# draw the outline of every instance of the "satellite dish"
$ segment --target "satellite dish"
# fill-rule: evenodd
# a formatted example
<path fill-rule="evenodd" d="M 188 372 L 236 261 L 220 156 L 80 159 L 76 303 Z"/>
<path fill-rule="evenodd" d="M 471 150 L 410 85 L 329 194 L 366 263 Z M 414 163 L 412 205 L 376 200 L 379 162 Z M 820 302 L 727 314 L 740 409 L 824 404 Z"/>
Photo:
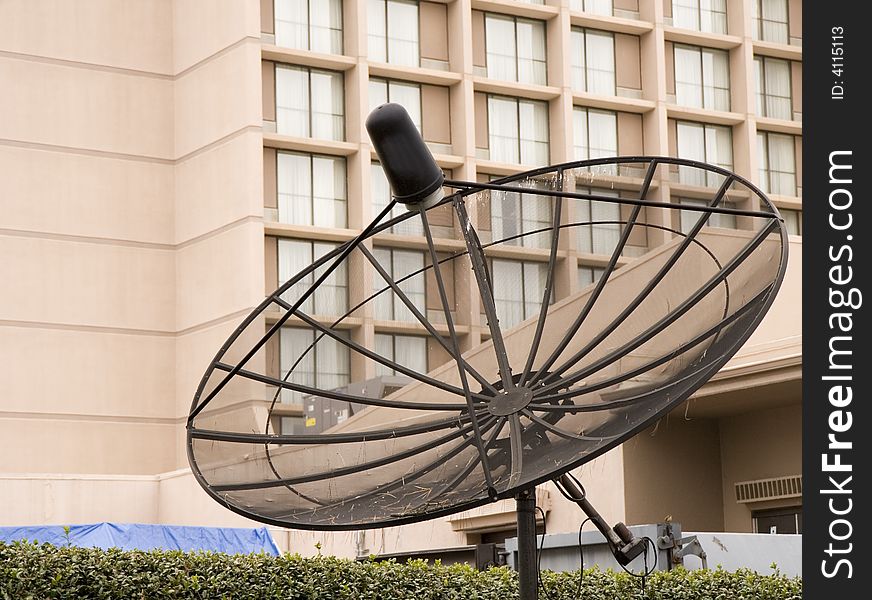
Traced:
<path fill-rule="evenodd" d="M 399 214 L 393 200 L 356 237 L 317 258 L 264 300 L 225 342 L 209 366 L 194 397 L 188 421 L 188 454 L 196 479 L 217 502 L 246 517 L 282 527 L 321 530 L 363 529 L 415 522 L 516 496 L 587 462 L 622 443 L 683 402 L 730 359 L 754 331 L 774 299 L 786 268 L 787 236 L 775 206 L 752 183 L 720 167 L 668 157 L 628 157 L 589 160 L 545 167 L 486 183 L 442 181 L 427 164 L 407 176 L 415 161 L 387 173 L 409 210 Z M 384 163 L 403 156 L 429 157 L 421 139 L 378 141 L 404 124 L 372 118 L 371 136 Z M 414 335 L 417 344 L 425 344 L 429 362 L 382 341 L 381 333 Z M 680 205 L 667 201 L 680 193 L 690 200 Z"/>

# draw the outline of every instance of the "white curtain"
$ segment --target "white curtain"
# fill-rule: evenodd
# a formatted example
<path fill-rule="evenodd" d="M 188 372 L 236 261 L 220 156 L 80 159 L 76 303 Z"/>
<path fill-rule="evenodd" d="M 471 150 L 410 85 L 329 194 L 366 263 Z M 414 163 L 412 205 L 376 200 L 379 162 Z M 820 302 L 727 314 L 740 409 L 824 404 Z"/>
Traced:
<path fill-rule="evenodd" d="M 687 29 L 700 30 L 700 24 L 699 20 L 700 12 L 700 0 L 674 0 L 672 6 L 672 17 L 674 26 Z"/>
<path fill-rule="evenodd" d="M 388 39 L 387 48 L 387 63 L 409 66 L 418 66 L 420 61 L 419 40 L 419 28 L 418 5 L 417 1 L 401 0 L 387 0 L 387 35 Z"/>
<path fill-rule="evenodd" d="M 572 88 L 577 91 L 587 91 L 586 66 L 585 33 L 583 29 L 573 27 L 571 30 L 571 58 Z"/>
<path fill-rule="evenodd" d="M 421 89 L 419 84 L 413 84 L 394 81 L 388 81 L 388 97 L 390 102 L 396 103 L 402 105 L 407 111 L 412 121 L 421 133 L 422 131 L 421 94 Z"/>
<path fill-rule="evenodd" d="M 766 57 L 763 61 L 765 100 L 765 116 L 783 119 L 792 119 L 791 82 L 790 63 L 786 60 L 776 59 Z"/>
<path fill-rule="evenodd" d="M 729 62 L 728 53 L 720 50 L 703 49 L 702 54 L 703 80 L 703 107 L 717 110 L 730 111 L 730 93 Z"/>
<path fill-rule="evenodd" d="M 545 26 L 544 22 L 524 19 L 517 19 L 517 38 L 518 82 L 546 85 L 546 71 Z"/>
<path fill-rule="evenodd" d="M 395 361 L 404 366 L 420 373 L 428 373 L 427 354 L 427 341 L 425 337 L 415 336 L 394 335 L 395 353 Z"/>
<path fill-rule="evenodd" d="M 677 122 L 677 143 L 678 157 L 702 162 L 706 162 L 706 147 L 704 127 L 701 123 Z M 694 185 L 705 185 L 705 176 L 703 171 L 697 168 L 679 165 L 679 182 Z"/>
<path fill-rule="evenodd" d="M 524 309 L 524 319 L 537 316 L 541 308 L 547 279 L 548 267 L 548 263 L 523 262 Z"/>
<path fill-rule="evenodd" d="M 369 105 L 370 112 L 379 106 L 388 102 L 388 97 L 387 80 L 381 79 L 370 79 L 368 87 Z"/>
<path fill-rule="evenodd" d="M 676 102 L 680 105 L 699 108 L 703 108 L 702 81 L 702 61 L 700 48 L 674 45 L 675 79 Z"/>
<path fill-rule="evenodd" d="M 333 140 L 344 140 L 344 95 L 343 74 L 334 72 L 312 70 L 311 74 L 312 118 L 312 137 Z"/>
<path fill-rule="evenodd" d="M 519 145 L 519 138 L 518 109 L 517 100 L 493 96 L 488 96 L 488 123 L 490 159 L 496 161 L 514 163 L 520 162 Z"/>
<path fill-rule="evenodd" d="M 788 17 L 788 0 L 758 0 L 761 13 L 761 36 L 763 40 L 772 42 L 783 43 L 789 43 Z"/>
<path fill-rule="evenodd" d="M 795 145 L 793 136 L 773 133 L 768 133 L 768 149 L 771 186 L 770 192 L 774 194 L 796 196 L 796 191 Z"/>
<path fill-rule="evenodd" d="M 491 225 L 493 241 L 497 242 L 521 233 L 521 200 L 518 194 L 513 192 L 491 191 L 490 195 Z M 522 245 L 522 240 L 516 239 L 504 243 L 512 245 Z"/>
<path fill-rule="evenodd" d="M 583 10 L 590 13 L 611 16 L 613 11 L 613 0 L 583 0 Z"/>
<path fill-rule="evenodd" d="M 342 0 L 309 0 L 310 5 L 311 35 L 310 49 L 317 52 L 338 54 L 342 53 Z"/>
<path fill-rule="evenodd" d="M 530 100 L 518 100 L 518 104 L 520 132 L 520 163 L 529 165 L 540 166 L 548 164 L 549 160 L 549 139 L 548 106 L 546 102 Z"/>
<path fill-rule="evenodd" d="M 586 47 L 587 91 L 595 94 L 608 95 L 615 95 L 615 71 L 614 38 L 612 33 L 590 30 L 585 30 Z"/>
<path fill-rule="evenodd" d="M 279 351 L 280 357 L 280 377 L 290 382 L 311 387 L 315 387 L 315 350 L 311 345 L 314 340 L 313 330 L 288 327 L 283 327 L 280 331 Z M 288 404 L 302 404 L 303 393 L 282 389 L 281 402 Z M 288 377 L 288 371 L 292 372 Z"/>
<path fill-rule="evenodd" d="M 616 113 L 608 111 L 588 109 L 588 118 L 589 146 L 590 158 L 596 158 L 616 156 L 618 151 L 617 136 L 617 117 Z"/>
<path fill-rule="evenodd" d="M 307 69 L 281 65 L 277 65 L 275 69 L 276 89 L 276 125 L 277 133 L 299 137 L 310 137 L 309 118 L 310 109 L 309 100 L 309 74 Z"/>
<path fill-rule="evenodd" d="M 340 316 L 347 312 L 348 285 L 347 262 L 343 261 L 314 292 L 314 312 L 321 315 Z M 313 261 L 316 261 L 336 249 L 337 245 L 329 243 L 313 242 Z M 336 259 L 330 259 L 321 267 L 314 270 L 313 279 L 319 278 Z"/>
<path fill-rule="evenodd" d="M 726 0 L 700 0 L 700 31 L 724 34 L 727 34 L 727 13 Z"/>
<path fill-rule="evenodd" d="M 347 200 L 345 160 L 339 157 L 315 156 L 312 159 L 313 195 L 313 224 L 317 226 L 337 228 L 346 228 L 346 208 Z"/>
<path fill-rule="evenodd" d="M 574 107 L 573 112 L 574 155 L 576 160 L 584 160 L 590 158 L 590 137 L 588 125 L 588 110 L 584 108 Z"/>
<path fill-rule="evenodd" d="M 705 125 L 706 162 L 720 166 L 730 171 L 733 171 L 732 137 L 732 132 L 731 128 L 723 126 Z M 706 185 L 713 187 L 720 186 L 724 179 L 722 175 L 717 174 L 710 171 L 705 171 L 706 181 Z"/>
<path fill-rule="evenodd" d="M 275 39 L 278 46 L 301 49 L 309 49 L 308 4 L 308 0 L 276 0 L 274 7 L 275 15 Z"/>
<path fill-rule="evenodd" d="M 514 18 L 488 13 L 485 17 L 485 32 L 487 73 L 489 78 L 512 81 L 518 80 L 516 68 L 516 59 L 518 50 L 516 43 Z"/>
<path fill-rule="evenodd" d="M 524 319 L 524 306 L 523 287 L 518 283 L 523 281 L 523 274 L 522 263 L 515 261 L 494 259 L 492 263 L 491 276 L 495 306 L 501 329 L 504 331 L 515 326 Z"/>
<path fill-rule="evenodd" d="M 372 271 L 373 293 L 382 292 L 371 301 L 374 318 L 380 320 L 393 320 L 393 301 L 394 293 L 378 272 L 373 267 Z M 392 264 L 392 254 L 390 249 L 377 247 L 373 249 L 373 254 L 376 260 L 383 269 L 390 275 L 393 269 Z M 396 280 L 396 276 L 391 278 Z"/>
<path fill-rule="evenodd" d="M 307 225 L 312 225 L 312 194 L 311 159 L 309 155 L 284 152 L 277 152 L 277 175 L 278 217 L 280 223 Z"/>
<path fill-rule="evenodd" d="M 376 62 L 387 62 L 387 41 L 386 18 L 386 0 L 369 0 L 368 5 L 367 21 L 368 37 L 368 60 Z"/>
<path fill-rule="evenodd" d="M 620 205 L 616 203 L 584 200 L 576 200 L 574 222 L 592 223 L 588 225 L 576 226 L 578 250 L 582 252 L 608 255 L 612 253 L 620 237 L 621 228 L 620 219 Z M 578 188 L 578 192 L 618 198 L 620 194 L 613 190 Z"/>
<path fill-rule="evenodd" d="M 426 315 L 425 273 L 420 273 L 411 277 L 402 283 L 398 281 L 404 277 L 422 269 L 424 265 L 424 256 L 422 252 L 381 248 L 376 248 L 372 251 L 376 259 L 382 267 L 391 277 L 416 308 Z M 381 276 L 373 272 L 373 291 L 376 292 L 384 288 L 389 288 L 375 299 L 373 308 L 375 318 L 382 320 L 416 321 L 415 316 L 395 294 L 384 281 Z"/>

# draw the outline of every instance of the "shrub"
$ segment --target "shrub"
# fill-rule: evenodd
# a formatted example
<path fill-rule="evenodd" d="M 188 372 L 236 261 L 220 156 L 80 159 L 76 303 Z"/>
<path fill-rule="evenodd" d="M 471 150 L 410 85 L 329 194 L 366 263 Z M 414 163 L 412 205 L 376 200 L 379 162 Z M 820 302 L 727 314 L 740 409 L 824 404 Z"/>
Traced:
<path fill-rule="evenodd" d="M 4 599 L 201 599 L 364 600 L 386 599 L 435 600 L 509 600 L 517 597 L 517 574 L 505 567 L 479 572 L 466 565 L 445 566 L 415 559 L 405 563 L 368 561 L 360 562 L 323 556 L 304 558 L 299 556 L 233 555 L 205 552 L 103 550 L 17 542 L 0 545 L 0 597 Z M 578 593 L 579 573 L 542 573 L 541 600 L 569 600 L 579 597 L 592 600 L 647 599 L 669 600 L 724 599 L 785 600 L 801 598 L 802 580 L 778 574 L 760 575 L 750 571 L 684 571 L 658 572 L 647 578 L 644 593 L 640 592 L 640 581 L 626 574 L 590 569 L 584 571 L 580 597 Z"/>

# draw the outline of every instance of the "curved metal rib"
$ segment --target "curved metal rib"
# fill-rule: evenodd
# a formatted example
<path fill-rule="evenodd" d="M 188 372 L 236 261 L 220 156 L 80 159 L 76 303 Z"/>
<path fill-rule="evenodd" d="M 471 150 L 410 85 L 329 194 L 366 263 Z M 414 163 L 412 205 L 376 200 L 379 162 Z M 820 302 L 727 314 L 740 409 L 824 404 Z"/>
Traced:
<path fill-rule="evenodd" d="M 313 482 L 335 477 L 353 474 L 380 467 L 407 459 L 423 452 L 431 450 L 460 437 L 464 437 L 474 429 L 471 423 L 458 430 L 438 437 L 425 443 L 407 449 L 378 459 L 362 463 L 294 477 L 290 477 L 268 481 L 226 484 L 213 485 L 212 488 L 217 492 L 259 490 Z M 493 417 L 484 420 L 485 423 L 489 422 Z"/>

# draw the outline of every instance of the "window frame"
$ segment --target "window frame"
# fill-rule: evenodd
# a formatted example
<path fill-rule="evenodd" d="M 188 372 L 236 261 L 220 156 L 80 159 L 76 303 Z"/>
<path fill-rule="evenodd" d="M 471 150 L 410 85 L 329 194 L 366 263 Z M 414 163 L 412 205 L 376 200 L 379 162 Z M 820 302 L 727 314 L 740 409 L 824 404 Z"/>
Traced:
<path fill-rule="evenodd" d="M 546 166 L 550 160 L 551 151 L 550 142 L 550 106 L 548 101 L 540 100 L 486 93 L 488 144 L 488 154 L 489 160 L 529 166 Z M 494 146 L 492 129 L 491 125 L 492 119 L 491 100 L 513 102 L 515 106 L 515 123 L 517 123 L 517 135 L 511 139 L 516 143 L 517 159 L 508 161 L 493 158 L 493 150 Z M 535 106 L 543 107 L 546 121 L 545 142 L 534 138 L 526 138 L 522 136 L 522 130 L 524 126 L 524 120 L 521 116 L 521 104 L 533 106 L 535 111 Z M 541 165 L 536 162 L 525 161 L 524 142 L 532 143 L 534 148 L 539 144 L 545 144 L 546 156 Z"/>
<path fill-rule="evenodd" d="M 764 17 L 764 4 L 773 0 L 756 0 L 754 17 L 755 25 L 753 32 L 756 40 L 774 43 L 790 45 L 790 15 L 789 0 L 775 0 L 783 3 L 785 19 L 784 22 Z M 766 24 L 774 24 L 779 26 L 783 26 L 784 34 L 783 41 L 780 39 L 772 39 L 764 34 L 767 30 Z M 778 27 L 779 31 L 782 28 Z"/>
<path fill-rule="evenodd" d="M 611 110 L 577 105 L 573 105 L 573 152 L 574 160 L 585 160 L 589 159 L 615 156 L 619 156 L 619 127 L 618 112 Z M 614 154 L 603 154 L 599 153 L 595 156 L 591 156 L 591 142 L 590 144 L 591 133 L 590 116 L 591 112 L 598 114 L 607 114 L 613 118 L 614 124 Z M 576 127 L 575 115 L 581 113 L 582 111 L 585 115 L 584 119 L 586 124 L 585 131 L 587 134 L 584 147 L 578 144 L 579 131 Z M 580 157 L 578 153 L 579 148 L 584 148 L 586 151 L 586 156 Z"/>
<path fill-rule="evenodd" d="M 757 130 L 758 148 L 764 148 L 764 156 L 758 157 L 759 181 L 760 188 L 767 194 L 792 197 L 798 197 L 796 143 L 797 136 L 783 133 L 763 130 Z M 791 174 L 793 179 L 793 194 L 787 194 L 778 191 L 773 191 L 773 171 L 771 168 L 771 149 L 770 138 L 773 136 L 784 138 L 789 138 L 791 142 L 791 154 L 793 167 L 793 171 L 774 171 L 774 173 Z M 761 137 L 763 141 L 762 146 L 760 142 Z M 780 191 L 780 185 L 778 187 Z"/>
<path fill-rule="evenodd" d="M 504 81 L 510 81 L 527 84 L 538 85 L 548 85 L 547 60 L 547 25 L 545 21 L 501 13 L 484 12 L 484 32 L 485 64 L 488 78 Z M 510 21 L 512 25 L 514 40 L 514 51 L 513 55 L 514 79 L 503 79 L 491 73 L 491 62 L 489 58 L 491 54 L 497 54 L 489 50 L 488 19 Z M 518 22 L 533 24 L 541 27 L 543 44 L 542 49 L 543 58 L 541 62 L 542 72 L 542 81 L 536 81 L 534 76 L 532 81 L 522 80 L 520 76 L 520 66 L 519 47 Z M 534 59 L 529 60 L 535 64 L 539 62 Z"/>
<path fill-rule="evenodd" d="M 332 141 L 346 141 L 346 133 L 345 72 L 300 65 L 275 62 L 274 67 L 274 103 L 276 114 L 276 132 L 282 135 L 315 139 L 320 139 Z M 306 73 L 307 121 L 306 125 L 307 131 L 302 133 L 287 133 L 280 131 L 279 108 L 278 98 L 279 94 L 279 75 L 280 71 L 297 71 Z M 342 96 L 340 103 L 342 114 L 338 115 L 331 113 L 317 113 L 321 114 L 330 114 L 334 117 L 341 116 L 339 136 L 330 137 L 316 137 L 313 133 L 313 126 L 315 111 L 313 111 L 312 78 L 313 72 L 328 75 L 336 78 L 341 82 L 340 89 Z"/>
<path fill-rule="evenodd" d="M 301 306 L 300 310 L 312 315 L 339 317 L 345 314 L 349 308 L 349 297 L 350 285 L 347 264 L 342 262 L 325 280 L 322 285 L 325 289 L 312 293 Z M 340 244 L 333 242 L 297 238 L 279 237 L 276 243 L 276 271 L 279 285 L 283 285 L 282 264 L 282 245 L 292 244 L 306 245 L 309 252 L 309 262 L 313 263 L 326 254 L 336 249 Z M 319 311 L 319 299 L 324 297 L 324 292 L 329 292 L 325 295 L 334 302 L 337 288 L 345 290 L 339 303 L 340 307 L 334 312 L 327 311 L 323 312 Z M 307 289 L 326 267 L 323 266 L 312 270 L 302 279 L 289 288 L 286 293 L 292 292 L 296 288 Z M 295 303 L 299 296 L 292 294 L 290 298 L 284 301 Z M 328 248 L 318 255 L 318 246 Z M 336 283 L 338 277 L 344 278 L 344 283 Z M 311 305 L 310 310 L 305 309 L 307 304 Z M 297 273 L 292 273 L 289 277 L 294 277 Z"/>
<path fill-rule="evenodd" d="M 404 248 L 399 248 L 383 245 L 373 247 L 372 251 L 381 266 L 415 306 L 422 315 L 427 315 L 427 256 L 423 250 Z M 416 318 L 397 295 L 389 290 L 373 300 L 373 319 L 381 321 L 417 322 Z M 415 254 L 421 257 L 421 272 L 411 277 L 411 282 L 416 283 L 418 278 L 423 285 L 423 292 L 411 292 L 403 288 L 409 283 L 397 281 L 409 275 L 396 276 L 396 253 Z M 385 297 L 390 298 L 390 317 L 383 317 L 376 313 L 381 305 L 378 298 Z M 370 293 L 375 293 L 388 286 L 377 272 L 373 272 L 373 288 Z M 384 260 L 379 259 L 378 254 L 387 251 L 390 255 L 390 260 L 387 265 Z M 420 303 L 415 302 L 416 297 L 420 297 Z M 405 318 L 397 318 L 399 315 Z"/>
<path fill-rule="evenodd" d="M 733 144 L 734 144 L 732 127 L 727 125 L 720 125 L 694 121 L 676 120 L 676 157 L 719 166 L 729 171 L 733 171 L 735 158 Z M 682 127 L 694 127 L 702 128 L 703 140 L 703 157 L 681 156 L 681 131 Z M 709 159 L 709 133 L 719 131 L 729 131 L 730 145 L 730 163 L 716 162 Z M 682 173 L 695 173 L 699 175 L 703 171 L 695 167 L 678 166 L 679 183 L 704 187 L 718 187 L 724 179 L 722 175 L 709 171 L 705 171 L 705 184 L 685 180 Z"/>
<path fill-rule="evenodd" d="M 418 335 L 376 331 L 374 334 L 374 347 L 378 349 L 378 337 L 382 336 L 390 339 L 391 349 L 391 356 L 387 356 L 378 350 L 375 351 L 381 356 L 408 369 L 416 370 L 415 368 L 397 359 L 397 338 L 409 338 L 424 342 L 424 351 L 423 360 L 424 366 L 423 373 L 428 373 L 430 368 L 429 352 L 427 345 L 428 337 L 424 335 Z M 392 376 L 403 375 L 394 369 L 375 361 L 376 376 Z"/>
<path fill-rule="evenodd" d="M 312 8 L 313 2 L 319 6 L 324 6 L 324 0 L 303 0 L 306 5 L 306 23 L 293 23 L 296 25 L 305 25 L 306 33 L 306 47 L 282 45 L 278 38 L 279 22 L 277 6 L 284 0 L 274 0 L 273 7 L 273 29 L 276 40 L 276 45 L 283 47 L 337 55 L 342 55 L 344 52 L 344 0 L 335 0 L 339 5 L 339 23 L 338 30 L 330 27 L 325 28 L 332 32 L 338 32 L 338 50 L 332 49 L 326 52 L 312 47 L 312 29 L 326 29 L 320 27 L 315 27 L 312 22 Z"/>
<path fill-rule="evenodd" d="M 728 13 L 728 8 L 726 0 L 723 1 L 723 11 L 703 7 L 704 0 L 682 0 L 693 5 L 682 5 L 680 0 L 672 0 L 672 24 L 676 27 L 700 32 L 727 35 L 729 30 Z M 687 9 L 687 12 L 695 11 L 696 26 L 692 27 L 676 23 L 676 14 L 680 11 L 676 11 L 676 7 Z M 703 15 L 707 13 L 713 15 L 723 15 L 723 31 L 712 29 L 703 29 Z M 708 0 L 710 7 L 714 0 Z M 709 22 L 713 22 L 710 16 Z"/>
<path fill-rule="evenodd" d="M 324 154 L 319 154 L 277 149 L 276 154 L 276 197 L 277 203 L 276 208 L 277 222 L 283 224 L 331 228 L 348 228 L 348 166 L 346 157 Z M 299 223 L 289 219 L 282 219 L 282 195 L 292 196 L 282 192 L 281 156 L 291 156 L 304 157 L 308 159 L 309 187 L 309 212 L 310 218 L 308 223 Z M 315 171 L 315 159 L 329 160 L 335 163 L 341 163 L 344 175 L 344 195 L 342 199 L 333 198 L 333 202 L 340 202 L 344 204 L 343 219 L 339 222 L 329 225 L 319 225 L 315 217 L 316 213 L 316 201 L 318 197 L 315 193 L 316 182 Z"/>
<path fill-rule="evenodd" d="M 499 314 L 497 315 L 500 322 L 502 332 L 515 327 L 524 321 L 538 315 L 541 308 L 543 299 L 541 293 L 535 302 L 530 302 L 527 296 L 527 272 L 526 267 L 534 267 L 538 269 L 542 267 L 548 268 L 548 263 L 542 261 L 488 257 L 487 262 L 489 277 L 490 289 L 497 311 L 500 302 L 510 302 L 521 305 L 522 311 L 522 318 L 518 322 L 506 324 Z M 497 296 L 497 292 L 494 288 L 494 266 L 496 262 L 520 265 L 520 284 L 511 288 L 520 290 L 521 296 L 520 301 L 513 299 L 502 299 Z M 555 291 L 553 287 L 547 304 L 552 305 L 555 301 Z M 544 290 L 544 286 L 548 284 L 546 279 L 540 292 Z M 528 313 L 528 305 L 531 309 Z"/>
<path fill-rule="evenodd" d="M 788 120 L 794 120 L 793 112 L 793 87 L 792 60 L 762 55 L 754 55 L 754 61 L 757 89 L 756 88 L 757 110 L 758 116 Z M 771 63 L 781 63 L 786 64 L 788 96 L 779 96 L 768 92 L 767 65 Z M 773 116 L 768 108 L 770 98 L 786 100 L 789 108 L 787 117 Z"/>
<path fill-rule="evenodd" d="M 730 65 L 730 55 L 728 50 L 707 47 L 680 43 L 673 43 L 673 72 L 674 72 L 676 104 L 681 106 L 728 112 L 732 110 L 732 81 Z M 698 53 L 699 57 L 698 63 L 699 67 L 699 84 L 689 81 L 679 80 L 679 63 L 678 56 L 679 50 Z M 707 54 L 713 57 L 718 56 L 725 57 L 725 62 L 727 78 L 727 87 L 719 87 L 714 83 L 715 76 L 714 72 L 707 72 L 705 58 Z M 699 104 L 683 102 L 680 98 L 679 85 L 698 87 Z M 726 107 L 718 106 L 718 91 L 722 92 L 726 98 Z M 707 90 L 710 90 L 711 104 L 706 102 Z M 709 85 L 708 80 L 713 80 Z"/>
<path fill-rule="evenodd" d="M 606 96 L 617 96 L 617 66 L 615 33 L 611 31 L 601 30 L 589 27 L 574 26 L 570 27 L 570 85 L 572 90 L 580 92 Z M 609 38 L 611 43 L 611 61 L 612 71 L 607 71 L 594 68 L 588 49 L 588 35 L 591 33 L 596 36 Z M 605 93 L 591 90 L 590 79 L 590 73 L 593 70 L 611 73 L 611 90 Z M 574 50 L 573 36 L 580 34 L 582 38 L 583 58 L 582 64 L 576 63 L 577 56 Z M 582 74 L 583 86 L 576 86 L 576 74 L 579 70 Z"/>
<path fill-rule="evenodd" d="M 409 67 L 421 67 L 421 30 L 420 3 L 416 0 L 367 0 L 367 15 L 369 15 L 371 6 L 376 3 L 383 5 L 384 23 L 384 36 L 374 36 L 368 29 L 367 34 L 367 57 L 370 62 L 382 62 L 395 65 Z M 416 41 L 417 51 L 414 62 L 410 63 L 403 62 L 399 62 L 392 60 L 391 43 L 391 25 L 389 5 L 400 4 L 410 6 L 414 6 L 416 11 Z M 383 49 L 384 61 L 373 59 L 369 53 L 369 47 L 375 37 L 383 42 Z"/>

